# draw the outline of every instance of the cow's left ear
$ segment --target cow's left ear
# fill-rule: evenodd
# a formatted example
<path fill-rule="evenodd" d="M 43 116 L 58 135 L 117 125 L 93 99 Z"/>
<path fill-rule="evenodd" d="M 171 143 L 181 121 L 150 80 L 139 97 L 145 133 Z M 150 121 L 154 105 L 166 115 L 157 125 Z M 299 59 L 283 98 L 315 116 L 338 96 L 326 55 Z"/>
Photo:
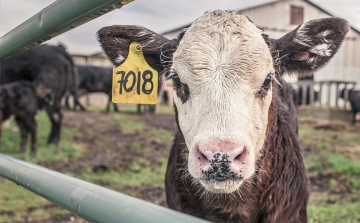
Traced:
<path fill-rule="evenodd" d="M 141 44 L 146 61 L 155 69 L 160 73 L 167 68 L 169 60 L 171 60 L 172 54 L 176 49 L 182 36 L 180 36 L 176 39 L 170 40 L 148 29 L 141 26 L 123 25 L 113 25 L 115 26 L 104 27 L 97 32 L 97 38 L 106 55 L 115 66 L 119 66 L 126 60 L 129 51 L 129 47 L 132 42 L 137 42 Z"/>
<path fill-rule="evenodd" d="M 299 26 L 294 30 L 279 39 L 275 40 L 264 37 L 265 40 L 269 46 L 274 59 L 274 63 L 275 67 L 279 73 L 297 74 L 301 77 L 312 75 L 317 70 L 324 66 L 336 53 L 344 40 L 346 34 L 349 30 L 349 26 L 346 20 L 338 18 L 325 18 L 323 19 L 312 20 Z"/>

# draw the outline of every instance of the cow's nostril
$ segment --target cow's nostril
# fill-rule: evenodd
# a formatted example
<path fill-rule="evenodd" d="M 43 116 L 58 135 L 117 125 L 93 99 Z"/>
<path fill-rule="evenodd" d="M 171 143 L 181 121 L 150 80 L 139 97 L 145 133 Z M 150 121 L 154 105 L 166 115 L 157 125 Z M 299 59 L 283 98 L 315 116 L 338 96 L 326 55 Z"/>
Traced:
<path fill-rule="evenodd" d="M 242 153 L 241 153 L 235 157 L 234 160 L 237 161 L 241 159 L 241 157 Z"/>
<path fill-rule="evenodd" d="M 207 161 L 208 159 L 199 149 L 198 152 L 199 150 L 198 159 L 202 161 Z"/>
<path fill-rule="evenodd" d="M 246 159 L 246 149 L 244 149 L 236 156 L 235 157 L 233 161 L 238 164 L 244 164 Z"/>

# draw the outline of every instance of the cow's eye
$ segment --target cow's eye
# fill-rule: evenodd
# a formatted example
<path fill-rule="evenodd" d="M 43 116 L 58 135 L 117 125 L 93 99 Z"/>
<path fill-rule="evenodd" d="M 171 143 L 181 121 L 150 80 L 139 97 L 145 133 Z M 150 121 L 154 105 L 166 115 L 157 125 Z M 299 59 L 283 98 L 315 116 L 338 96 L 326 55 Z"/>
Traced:
<path fill-rule="evenodd" d="M 170 76 L 171 76 L 173 82 L 173 86 L 176 88 L 180 88 L 181 86 L 180 78 L 179 77 L 177 73 L 173 72 Z"/>
<path fill-rule="evenodd" d="M 262 86 L 263 89 L 267 90 L 271 87 L 271 83 L 273 76 L 273 74 L 271 73 L 267 75 Z"/>

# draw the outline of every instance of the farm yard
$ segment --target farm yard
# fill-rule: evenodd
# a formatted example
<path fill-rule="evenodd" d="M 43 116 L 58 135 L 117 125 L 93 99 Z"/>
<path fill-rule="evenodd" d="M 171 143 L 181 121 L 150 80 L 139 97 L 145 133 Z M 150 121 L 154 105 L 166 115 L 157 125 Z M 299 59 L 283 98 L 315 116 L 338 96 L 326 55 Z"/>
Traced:
<path fill-rule="evenodd" d="M 121 113 L 112 112 L 108 113 L 103 112 L 103 108 L 91 108 L 86 111 L 77 111 L 64 110 L 64 115 L 62 131 L 62 140 L 58 146 L 46 145 L 46 138 L 50 128 L 50 123 L 45 112 L 39 111 L 37 116 L 38 126 L 38 153 L 32 156 L 28 150 L 26 154 L 19 153 L 19 136 L 17 125 L 12 121 L 2 125 L 1 153 L 31 162 L 117 191 L 161 205 L 166 206 L 164 187 L 164 178 L 169 150 L 176 126 L 171 107 L 158 107 L 156 114 L 136 114 L 136 106 L 120 106 Z M 299 117 L 300 126 L 299 134 L 311 190 L 311 194 L 308 207 L 308 222 L 342 222 L 346 223 L 360 222 L 360 165 L 358 161 L 360 157 L 360 125 L 355 126 L 342 122 L 334 122 L 330 123 L 323 120 Z M 86 221 L 48 201 L 7 180 L 0 178 L 0 222 L 86 222 Z"/>
<path fill-rule="evenodd" d="M 184 5 L 188 19 L 175 16 L 183 25 L 177 26 L 167 15 L 171 28 L 158 23 L 156 27 L 146 24 L 148 12 L 157 17 L 165 13 L 143 6 L 134 6 L 125 17 L 138 17 L 137 22 L 128 23 L 126 19 L 109 26 L 109 21 L 120 21 L 108 18 L 102 21 L 98 17 L 121 8 L 133 0 L 77 1 L 57 0 L 34 15 L 19 25 L 11 24 L 0 39 L 0 119 L 1 123 L 0 160 L 0 222 L 88 222 L 84 218 L 92 222 L 148 222 L 150 217 L 157 222 L 194 222 L 181 217 L 168 217 L 175 212 L 159 207 L 143 208 L 146 204 L 136 198 L 135 204 L 103 188 L 93 187 L 82 189 L 80 179 L 162 206 L 215 222 L 360 222 L 360 124 L 352 125 L 348 122 L 332 121 L 316 118 L 317 114 L 296 117 L 293 101 L 302 106 L 326 108 L 329 116 L 334 117 L 333 111 L 349 114 L 349 100 L 355 122 L 357 96 L 353 93 L 359 85 L 359 23 L 344 11 L 336 14 L 320 3 L 304 0 L 275 1 L 262 0 L 257 3 L 226 6 L 226 11 L 206 1 L 215 11 L 200 7 L 203 15 L 190 16 L 190 7 Z M 93 92 L 108 94 L 107 108 L 90 105 L 90 98 L 86 99 L 87 111 L 78 100 L 80 96 Z M 174 104 L 177 120 L 170 106 L 158 106 L 154 115 L 153 107 L 144 107 L 144 114 L 134 105 L 120 105 L 120 111 L 109 112 L 111 97 L 114 102 L 139 104 L 144 103 Z M 69 175 L 73 182 L 62 184 L 60 174 L 34 167 L 43 176 L 33 175 L 29 162 Z M 82 33 L 74 36 L 77 41 L 52 39 L 73 29 Z M 14 82 L 29 80 L 32 94 L 28 94 L 23 87 L 13 87 Z M 13 14 L 15 6 L 1 3 L 2 18 L 11 18 L 2 11 Z M 72 96 L 74 110 L 65 109 L 61 102 Z M 169 89 L 161 85 L 158 74 L 171 82 Z M 283 78 L 283 74 L 293 74 L 294 78 Z M 19 0 L 19 5 L 29 8 L 23 0 Z M 86 22 L 91 29 L 81 31 Z M 27 132 L 31 132 L 31 142 L 27 142 Z M 93 43 L 88 42 L 84 35 L 91 36 Z M 5 155 L 27 161 L 18 162 Z M 170 11 L 164 3 L 161 10 Z M 102 66 L 104 72 L 94 71 Z M 48 201 L 39 196 L 47 197 L 55 203 Z M 74 215 L 62 207 L 80 215 Z M 158 215 L 155 209 L 163 209 Z M 95 205 L 88 210 L 87 204 Z M 83 64 L 86 71 L 80 72 Z M 75 111 L 78 105 L 82 111 Z M 141 16 L 133 16 L 142 11 Z"/>

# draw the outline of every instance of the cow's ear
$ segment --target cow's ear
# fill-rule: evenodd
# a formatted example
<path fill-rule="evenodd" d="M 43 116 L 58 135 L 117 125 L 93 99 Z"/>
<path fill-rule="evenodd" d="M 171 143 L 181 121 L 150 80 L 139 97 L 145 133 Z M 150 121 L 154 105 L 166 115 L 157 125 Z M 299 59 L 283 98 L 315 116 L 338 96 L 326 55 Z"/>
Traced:
<path fill-rule="evenodd" d="M 170 40 L 158 34 L 143 27 L 139 26 L 116 25 L 112 26 L 101 28 L 97 33 L 97 37 L 105 53 L 112 63 L 116 66 L 121 65 L 126 59 L 128 55 L 129 47 L 132 42 L 138 42 L 142 47 L 143 52 L 146 60 L 151 66 L 159 72 L 162 72 L 164 69 L 164 61 L 165 63 L 164 57 L 172 58 L 172 53 L 176 50 L 178 43 L 177 39 L 175 40 Z"/>
<path fill-rule="evenodd" d="M 294 30 L 279 39 L 273 40 L 265 37 L 265 40 L 268 44 L 274 59 L 274 63 L 275 67 L 279 73 L 297 74 L 301 77 L 311 75 L 326 64 L 336 53 L 344 40 L 346 34 L 349 30 L 349 26 L 346 20 L 338 18 L 326 18 L 324 19 L 312 20 L 299 26 Z"/>

